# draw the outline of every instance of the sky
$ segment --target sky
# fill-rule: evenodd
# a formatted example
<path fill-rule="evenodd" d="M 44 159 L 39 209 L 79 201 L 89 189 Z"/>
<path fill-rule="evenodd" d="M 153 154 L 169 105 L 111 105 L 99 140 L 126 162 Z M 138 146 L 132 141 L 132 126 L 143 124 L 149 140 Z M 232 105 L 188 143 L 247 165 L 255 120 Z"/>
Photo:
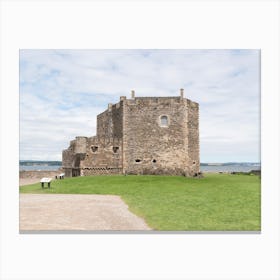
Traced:
<path fill-rule="evenodd" d="M 130 97 L 131 90 L 135 90 L 136 97 L 149 96 L 180 96 L 180 88 L 184 88 L 185 97 L 199 103 L 200 109 L 200 162 L 260 162 L 260 50 L 167 50 L 153 50 L 147 49 L 135 50 L 35 50 L 20 50 L 20 160 L 62 160 L 62 150 L 68 148 L 69 142 L 77 136 L 91 136 L 96 135 L 96 116 L 107 109 L 108 103 L 118 103 L 120 95 Z"/>

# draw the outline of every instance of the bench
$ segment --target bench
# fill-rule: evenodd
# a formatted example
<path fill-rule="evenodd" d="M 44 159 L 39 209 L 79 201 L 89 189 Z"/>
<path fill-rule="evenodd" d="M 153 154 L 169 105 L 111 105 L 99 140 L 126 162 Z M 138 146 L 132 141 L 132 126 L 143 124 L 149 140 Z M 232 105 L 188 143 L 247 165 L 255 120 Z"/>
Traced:
<path fill-rule="evenodd" d="M 65 175 L 65 173 L 61 173 L 61 174 L 55 176 L 55 180 L 56 179 L 60 178 L 58 179 L 64 179 Z"/>
<path fill-rule="evenodd" d="M 45 177 L 40 180 L 42 188 L 44 188 L 44 183 L 48 183 L 48 188 L 50 188 L 50 184 L 52 179 L 50 178 Z"/>

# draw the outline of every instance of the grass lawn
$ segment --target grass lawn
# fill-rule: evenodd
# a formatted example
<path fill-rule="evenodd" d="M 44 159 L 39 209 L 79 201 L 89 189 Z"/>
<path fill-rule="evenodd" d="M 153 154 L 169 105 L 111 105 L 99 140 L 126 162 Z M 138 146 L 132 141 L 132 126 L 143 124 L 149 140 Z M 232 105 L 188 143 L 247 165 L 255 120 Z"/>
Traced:
<path fill-rule="evenodd" d="M 206 174 L 204 178 L 199 179 L 174 176 L 96 176 L 67 178 L 63 180 L 56 180 L 51 182 L 51 189 L 41 189 L 40 183 L 20 187 L 20 193 L 47 193 L 80 194 L 107 194 L 120 195 L 129 206 L 130 211 L 143 218 L 151 228 L 157 230 L 180 231 L 178 230 L 193 231 L 213 230 L 226 231 L 259 231 L 261 228 L 261 213 L 260 208 L 261 196 L 260 177 L 255 175 Z"/>

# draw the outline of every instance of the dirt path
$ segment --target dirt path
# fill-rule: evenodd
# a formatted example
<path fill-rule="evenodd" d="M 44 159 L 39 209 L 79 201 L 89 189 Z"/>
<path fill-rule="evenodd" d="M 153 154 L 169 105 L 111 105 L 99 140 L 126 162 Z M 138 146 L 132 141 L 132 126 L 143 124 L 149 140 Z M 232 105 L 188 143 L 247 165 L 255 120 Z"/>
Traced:
<path fill-rule="evenodd" d="M 20 231 L 29 230 L 150 230 L 144 220 L 138 217 L 129 211 L 127 206 L 119 196 L 111 195 L 84 195 L 62 194 L 20 194 Z"/>

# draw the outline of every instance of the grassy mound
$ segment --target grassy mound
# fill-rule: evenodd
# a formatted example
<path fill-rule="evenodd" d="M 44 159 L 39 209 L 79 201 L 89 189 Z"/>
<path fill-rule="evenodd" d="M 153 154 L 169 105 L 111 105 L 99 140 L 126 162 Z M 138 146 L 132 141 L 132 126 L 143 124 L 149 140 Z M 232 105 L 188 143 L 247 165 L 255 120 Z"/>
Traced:
<path fill-rule="evenodd" d="M 150 227 L 156 230 L 162 230 L 175 231 L 184 230 L 199 231 L 204 230 L 213 231 L 256 231 L 260 230 L 260 198 L 261 194 L 260 185 L 260 177 L 256 176 L 221 174 L 206 174 L 204 178 L 200 179 L 189 178 L 174 176 L 95 176 L 67 178 L 63 180 L 52 181 L 50 189 L 41 189 L 40 183 L 20 187 L 20 193 L 52 193 L 75 194 L 107 194 L 120 195 L 125 202 L 129 205 L 129 209 L 137 215 L 144 218 Z"/>

